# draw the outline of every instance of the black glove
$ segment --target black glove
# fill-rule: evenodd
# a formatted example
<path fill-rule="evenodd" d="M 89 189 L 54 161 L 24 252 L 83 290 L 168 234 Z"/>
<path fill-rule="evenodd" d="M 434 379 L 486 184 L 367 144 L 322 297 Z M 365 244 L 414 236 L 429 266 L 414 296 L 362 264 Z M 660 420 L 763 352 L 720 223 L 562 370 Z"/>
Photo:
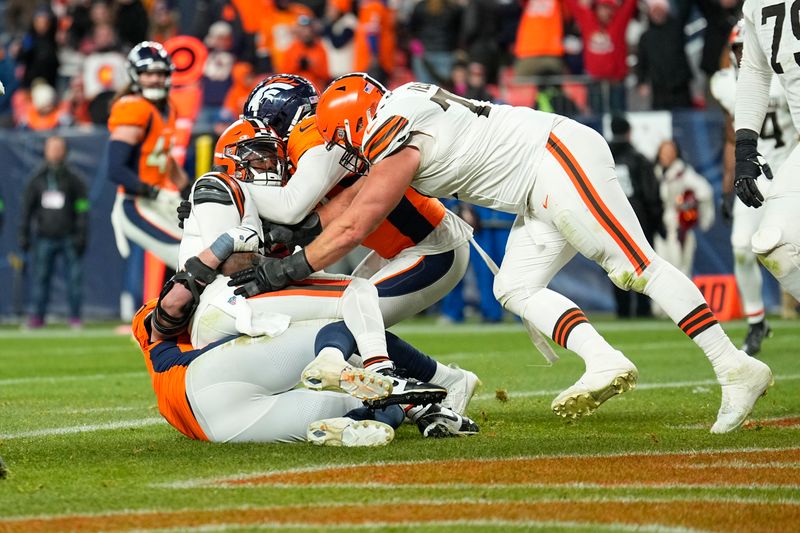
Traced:
<path fill-rule="evenodd" d="M 177 209 L 178 221 L 178 227 L 182 229 L 184 228 L 184 221 L 190 216 L 191 210 L 191 202 L 187 200 L 183 200 L 179 205 Z"/>
<path fill-rule="evenodd" d="M 763 172 L 767 179 L 772 179 L 772 173 L 768 164 L 759 162 L 760 155 L 757 150 L 758 134 L 750 129 L 736 130 L 735 165 L 734 190 L 742 202 L 749 207 L 760 207 L 763 203 L 764 199 L 756 184 L 756 178 Z"/>
<path fill-rule="evenodd" d="M 732 192 L 723 192 L 720 204 L 720 209 L 722 216 L 723 222 L 727 225 L 731 225 L 733 220 L 733 207 L 736 195 Z"/>
<path fill-rule="evenodd" d="M 161 189 L 157 187 L 150 185 L 142 183 L 136 193 L 136 195 L 144 197 L 153 200 L 155 200 L 159 193 Z"/>
<path fill-rule="evenodd" d="M 299 223 L 292 225 L 282 225 L 263 220 L 262 219 L 263 231 L 268 248 L 275 244 L 283 244 L 291 250 L 296 246 L 306 246 L 315 239 L 322 231 L 322 227 L 320 217 L 316 212 L 312 212 Z"/>
<path fill-rule="evenodd" d="M 191 181 L 189 184 L 184 187 L 180 190 L 180 196 L 181 196 L 183 200 L 188 200 L 189 197 L 191 193 L 193 184 Z"/>
<path fill-rule="evenodd" d="M 233 274 L 227 285 L 239 287 L 233 292 L 239 296 L 249 297 L 266 292 L 279 290 L 287 286 L 293 281 L 303 280 L 314 272 L 307 261 L 304 250 L 281 259 L 262 257 L 254 258 L 254 267 Z"/>

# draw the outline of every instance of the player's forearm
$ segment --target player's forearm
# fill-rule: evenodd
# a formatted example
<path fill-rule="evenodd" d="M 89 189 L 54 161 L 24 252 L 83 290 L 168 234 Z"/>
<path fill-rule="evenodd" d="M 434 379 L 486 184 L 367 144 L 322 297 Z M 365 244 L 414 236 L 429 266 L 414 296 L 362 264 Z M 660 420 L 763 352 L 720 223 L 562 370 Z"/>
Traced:
<path fill-rule="evenodd" d="M 326 204 L 320 207 L 317 211 L 323 227 L 327 226 L 344 213 L 363 185 L 363 180 L 360 180 L 343 191 Z"/>
<path fill-rule="evenodd" d="M 370 232 L 362 227 L 364 226 L 348 223 L 340 217 L 329 225 L 305 250 L 306 258 L 312 269 L 318 271 L 327 267 L 341 259 L 364 240 Z"/>

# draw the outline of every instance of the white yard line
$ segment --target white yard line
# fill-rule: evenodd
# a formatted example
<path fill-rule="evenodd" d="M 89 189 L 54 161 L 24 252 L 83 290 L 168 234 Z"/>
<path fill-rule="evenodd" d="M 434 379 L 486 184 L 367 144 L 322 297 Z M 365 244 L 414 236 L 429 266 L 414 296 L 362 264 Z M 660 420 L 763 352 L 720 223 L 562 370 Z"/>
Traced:
<path fill-rule="evenodd" d="M 51 383 L 77 381 L 87 381 L 113 379 L 125 379 L 147 377 L 147 373 L 145 369 L 139 371 L 113 373 L 74 375 L 44 376 L 35 376 L 19 378 L 0 379 L 0 386 L 19 385 L 24 385 L 40 383 Z"/>
<path fill-rule="evenodd" d="M 166 424 L 166 421 L 160 417 L 149 417 L 151 418 L 136 419 L 113 422 L 101 424 L 92 424 L 42 429 L 15 433 L 0 434 L 0 440 L 9 440 L 13 439 L 62 435 L 109 430 L 125 429 L 155 425 Z"/>

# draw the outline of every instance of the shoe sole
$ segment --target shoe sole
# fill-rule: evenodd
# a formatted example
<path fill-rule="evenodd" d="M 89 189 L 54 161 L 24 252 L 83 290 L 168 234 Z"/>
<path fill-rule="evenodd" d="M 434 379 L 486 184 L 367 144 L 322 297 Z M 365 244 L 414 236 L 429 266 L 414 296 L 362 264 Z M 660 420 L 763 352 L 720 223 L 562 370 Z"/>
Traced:
<path fill-rule="evenodd" d="M 310 424 L 307 429 L 307 440 L 316 445 L 338 447 L 374 447 L 386 445 L 392 441 L 394 436 L 394 430 L 386 424 L 371 420 L 355 421 L 342 417 L 317 421 Z"/>
<path fill-rule="evenodd" d="M 477 434 L 479 431 L 465 431 L 459 430 L 454 433 L 445 423 L 433 423 L 422 432 L 424 438 L 448 438 L 473 435 Z"/>
<path fill-rule="evenodd" d="M 638 372 L 634 369 L 615 377 L 606 387 L 591 391 L 577 392 L 553 403 L 551 407 L 554 413 L 558 416 L 565 418 L 577 419 L 583 416 L 590 416 L 598 409 L 601 404 L 613 397 L 635 389 L 638 381 Z"/>
<path fill-rule="evenodd" d="M 323 390 L 343 392 L 363 401 L 369 401 L 387 397 L 393 390 L 392 380 L 369 370 L 353 367 L 336 356 L 329 356 L 321 355 L 305 367 L 301 375 L 301 380 L 305 388 L 313 390 Z"/>
<path fill-rule="evenodd" d="M 365 400 L 365 403 L 372 408 L 381 408 L 397 404 L 402 404 L 423 405 L 442 402 L 447 394 L 446 390 L 433 389 L 428 390 L 408 391 L 396 394 L 390 393 L 384 397 L 372 400 Z"/>

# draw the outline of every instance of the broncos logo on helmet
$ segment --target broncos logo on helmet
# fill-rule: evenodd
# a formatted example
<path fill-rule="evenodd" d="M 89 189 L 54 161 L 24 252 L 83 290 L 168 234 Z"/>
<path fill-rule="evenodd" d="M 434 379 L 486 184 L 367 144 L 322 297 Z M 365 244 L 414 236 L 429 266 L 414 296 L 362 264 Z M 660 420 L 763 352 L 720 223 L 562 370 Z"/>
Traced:
<path fill-rule="evenodd" d="M 294 125 L 304 118 L 315 113 L 317 103 L 319 99 L 319 93 L 311 82 L 301 76 L 286 74 L 280 74 L 267 77 L 258 84 L 251 92 L 244 105 L 243 113 L 244 117 L 261 119 L 271 126 L 280 137 L 287 141 Z"/>

